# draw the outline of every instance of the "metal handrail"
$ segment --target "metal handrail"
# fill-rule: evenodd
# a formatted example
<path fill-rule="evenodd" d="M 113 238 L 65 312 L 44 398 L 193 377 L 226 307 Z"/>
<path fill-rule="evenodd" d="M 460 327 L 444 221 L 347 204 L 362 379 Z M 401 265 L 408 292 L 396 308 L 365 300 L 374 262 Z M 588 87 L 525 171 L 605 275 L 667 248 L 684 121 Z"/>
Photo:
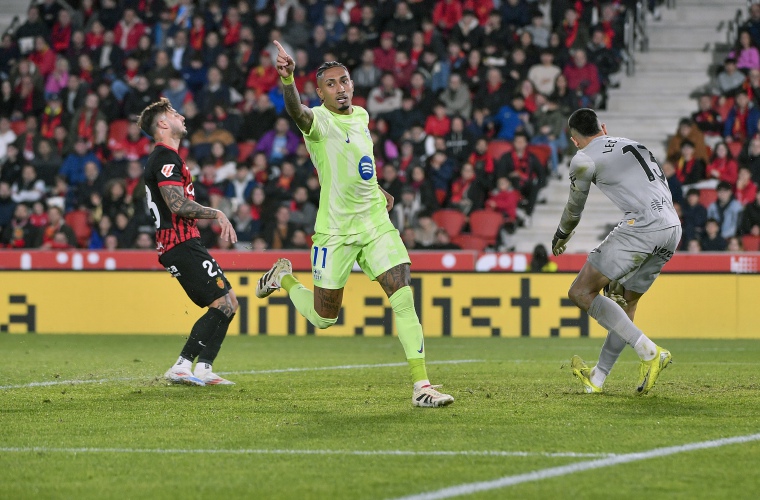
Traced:
<path fill-rule="evenodd" d="M 11 34 L 15 33 L 15 31 L 20 23 L 20 19 L 18 15 L 17 15 L 15 16 L 14 16 L 10 24 L 3 33 L 2 36 L 3 37 L 7 34 Z"/>

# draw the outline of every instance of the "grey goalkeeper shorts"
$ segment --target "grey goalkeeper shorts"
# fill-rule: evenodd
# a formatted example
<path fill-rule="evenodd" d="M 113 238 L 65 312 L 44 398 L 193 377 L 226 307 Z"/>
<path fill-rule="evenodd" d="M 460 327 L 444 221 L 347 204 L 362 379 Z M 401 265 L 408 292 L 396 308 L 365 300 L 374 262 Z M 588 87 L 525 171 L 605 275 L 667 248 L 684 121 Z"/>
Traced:
<path fill-rule="evenodd" d="M 659 230 L 646 232 L 636 231 L 621 223 L 612 231 L 598 247 L 591 251 L 588 257 L 588 262 L 610 280 L 617 280 L 628 290 L 643 294 L 648 290 L 659 275 L 664 265 L 669 261 L 676 249 L 681 239 L 682 230 L 680 226 L 676 226 Z"/>

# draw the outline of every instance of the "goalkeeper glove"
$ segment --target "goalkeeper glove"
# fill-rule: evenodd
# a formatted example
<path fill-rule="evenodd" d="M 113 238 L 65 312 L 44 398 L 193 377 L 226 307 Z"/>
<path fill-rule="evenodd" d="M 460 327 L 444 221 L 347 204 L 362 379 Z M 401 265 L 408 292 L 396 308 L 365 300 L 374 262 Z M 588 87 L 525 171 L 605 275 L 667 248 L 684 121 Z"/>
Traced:
<path fill-rule="evenodd" d="M 552 249 L 553 255 L 557 256 L 562 254 L 565 250 L 568 242 L 572 237 L 576 231 L 573 231 L 569 234 L 564 233 L 558 228 L 553 238 L 552 243 Z"/>

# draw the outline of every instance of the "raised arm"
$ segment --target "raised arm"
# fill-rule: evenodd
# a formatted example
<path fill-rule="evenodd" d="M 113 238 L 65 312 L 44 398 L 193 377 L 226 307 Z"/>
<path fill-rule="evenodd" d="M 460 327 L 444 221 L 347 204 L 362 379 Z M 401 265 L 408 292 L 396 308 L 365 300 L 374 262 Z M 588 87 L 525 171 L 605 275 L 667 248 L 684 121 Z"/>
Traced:
<path fill-rule="evenodd" d="M 231 223 L 222 211 L 207 207 L 185 197 L 183 187 L 174 185 L 161 185 L 159 189 L 164 200 L 171 212 L 179 216 L 190 219 L 217 219 L 221 228 L 221 235 L 223 239 L 236 243 L 237 239 L 236 233 Z"/>
<path fill-rule="evenodd" d="M 283 92 L 285 104 L 287 112 L 293 119 L 301 130 L 307 133 L 311 130 L 311 126 L 313 121 L 313 112 L 306 106 L 301 103 L 300 96 L 293 80 L 293 74 L 295 67 L 294 59 L 287 53 L 278 41 L 272 42 L 277 46 L 278 50 L 276 65 L 277 70 L 283 83 Z"/>

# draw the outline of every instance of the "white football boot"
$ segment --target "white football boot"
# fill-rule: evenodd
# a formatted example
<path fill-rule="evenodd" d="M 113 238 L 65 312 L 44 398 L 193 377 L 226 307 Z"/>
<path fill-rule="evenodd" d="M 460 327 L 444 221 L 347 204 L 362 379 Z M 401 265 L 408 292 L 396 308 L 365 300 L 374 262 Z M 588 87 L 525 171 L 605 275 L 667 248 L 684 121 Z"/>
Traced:
<path fill-rule="evenodd" d="M 292 274 L 292 267 L 291 263 L 288 259 L 280 258 L 276 262 L 271 269 L 262 276 L 257 283 L 255 293 L 258 298 L 265 298 L 281 288 L 281 277 L 287 274 Z"/>
<path fill-rule="evenodd" d="M 193 386 L 202 386 L 206 385 L 203 381 L 194 375 L 189 368 L 181 367 L 174 364 L 164 375 L 165 379 L 174 384 L 181 384 Z"/>
<path fill-rule="evenodd" d="M 435 389 L 442 387 L 441 385 L 428 385 L 413 391 L 412 402 L 414 406 L 425 407 L 437 407 L 446 406 L 454 402 L 454 398 L 450 395 L 439 392 Z"/>
<path fill-rule="evenodd" d="M 213 385 L 235 385 L 235 383 L 213 373 L 212 369 L 212 365 L 205 363 L 197 363 L 194 372 L 195 377 L 204 382 L 204 384 L 208 386 Z"/>

